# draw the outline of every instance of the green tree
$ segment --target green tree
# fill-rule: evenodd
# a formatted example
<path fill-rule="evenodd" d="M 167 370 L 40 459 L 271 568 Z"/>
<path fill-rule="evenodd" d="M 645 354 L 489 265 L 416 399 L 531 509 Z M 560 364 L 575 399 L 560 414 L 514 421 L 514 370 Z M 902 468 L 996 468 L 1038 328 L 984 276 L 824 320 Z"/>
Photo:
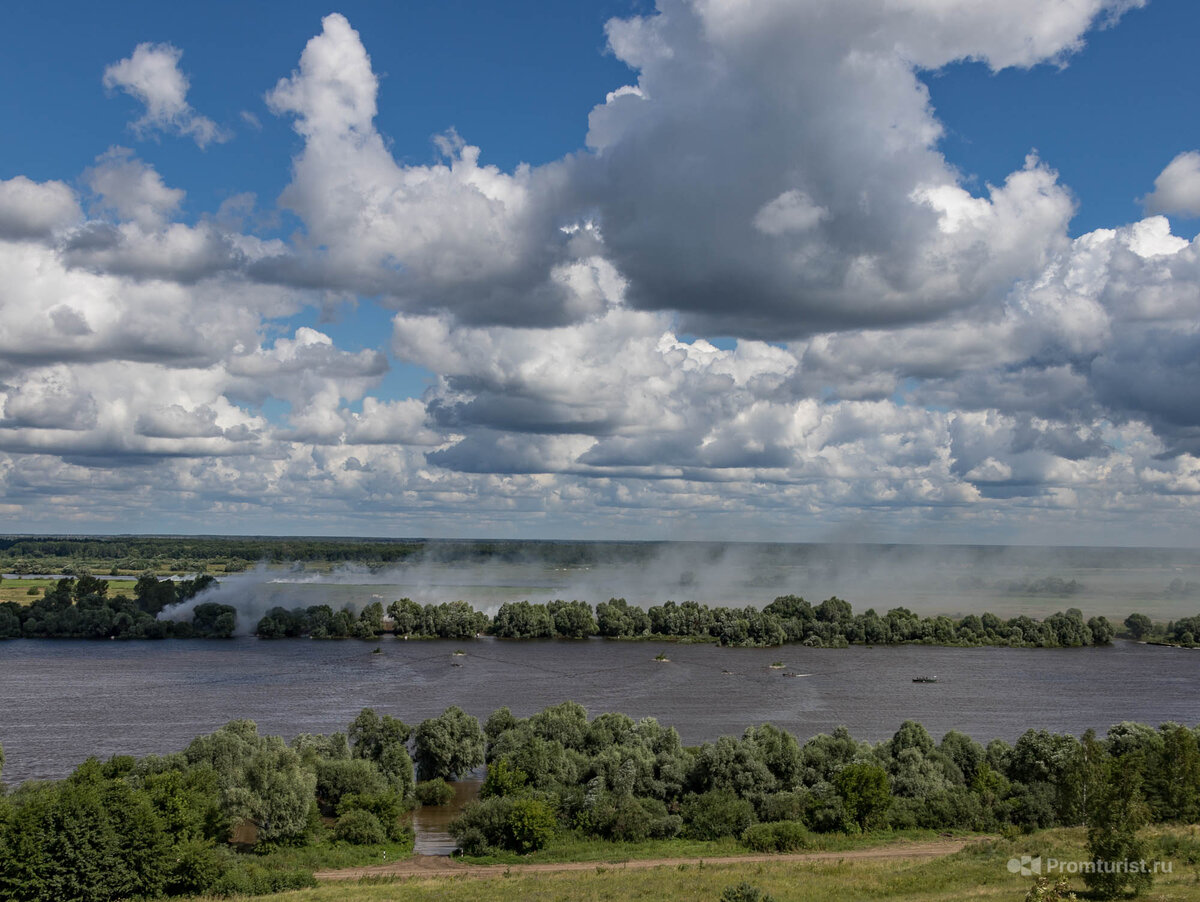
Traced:
<path fill-rule="evenodd" d="M 1125 619 L 1124 624 L 1130 636 L 1135 640 L 1140 640 L 1153 631 L 1153 625 L 1149 617 L 1141 613 L 1132 613 Z"/>
<path fill-rule="evenodd" d="M 1085 884 L 1095 897 L 1105 899 L 1115 898 L 1131 891 L 1135 896 L 1152 883 L 1152 872 L 1141 869 L 1147 856 L 1146 845 L 1137 835 L 1138 829 L 1146 823 L 1149 811 L 1142 797 L 1140 768 L 1129 766 L 1129 760 L 1110 758 L 1096 764 L 1100 777 L 1088 799 L 1088 850 L 1094 869 L 1084 875 Z"/>
<path fill-rule="evenodd" d="M 1149 790 L 1153 812 L 1157 820 L 1193 823 L 1200 817 L 1200 748 L 1195 734 L 1184 726 L 1164 724 L 1162 749 L 1150 770 L 1151 776 Z"/>
<path fill-rule="evenodd" d="M 874 823 L 881 819 L 891 804 L 890 782 L 887 773 L 880 767 L 865 763 L 850 764 L 841 770 L 834 779 L 834 785 L 850 818 L 864 832 Z"/>
<path fill-rule="evenodd" d="M 415 785 L 412 760 L 408 754 L 407 745 L 412 730 L 406 723 L 388 715 L 378 716 L 373 709 L 365 708 L 349 726 L 347 733 L 354 758 L 364 758 L 375 762 L 380 770 L 407 802 L 412 799 Z"/>
<path fill-rule="evenodd" d="M 97 902 L 101 900 L 160 895 L 166 882 L 169 844 L 161 822 L 147 799 L 122 780 L 106 778 L 98 761 L 92 760 L 82 766 L 67 780 L 30 789 L 16 801 L 9 816 L 0 822 L 0 898 L 17 902 L 52 899 L 67 902 Z"/>
<path fill-rule="evenodd" d="M 231 721 L 213 733 L 193 740 L 183 754 L 192 765 L 207 765 L 216 772 L 224 811 L 231 822 L 248 821 L 256 825 L 259 839 L 271 841 L 301 838 L 309 828 L 308 816 L 315 797 L 316 775 L 304 766 L 299 753 L 287 746 L 279 736 L 260 736 L 253 720 Z"/>
<path fill-rule="evenodd" d="M 591 607 L 586 602 L 578 601 L 567 602 L 560 600 L 554 600 L 547 605 L 547 609 L 553 620 L 554 630 L 557 635 L 567 638 L 586 638 L 597 633 L 598 629 Z"/>
<path fill-rule="evenodd" d="M 1106 645 L 1110 643 L 1115 634 L 1115 629 L 1105 616 L 1091 617 L 1087 622 L 1087 626 L 1091 633 L 1093 644 L 1098 645 Z"/>
<path fill-rule="evenodd" d="M 353 757 L 369 759 L 378 762 L 383 759 L 388 749 L 397 745 L 406 746 L 412 731 L 410 727 L 402 721 L 389 715 L 380 716 L 371 708 L 364 708 L 349 726 L 347 732 L 348 741 L 353 751 Z"/>
<path fill-rule="evenodd" d="M 420 634 L 421 630 L 423 610 L 421 606 L 409 598 L 403 598 L 391 603 L 388 607 L 388 614 L 394 621 L 394 631 L 396 635 L 405 636 Z"/>
<path fill-rule="evenodd" d="M 455 779 L 484 763 L 485 737 L 477 719 L 456 706 L 450 706 L 438 717 L 423 721 L 417 728 L 415 735 L 415 757 L 420 780 L 443 779 Z"/>
<path fill-rule="evenodd" d="M 195 636 L 202 638 L 228 638 L 232 636 L 236 626 L 236 609 L 231 606 L 208 601 L 193 608 L 192 625 Z"/>

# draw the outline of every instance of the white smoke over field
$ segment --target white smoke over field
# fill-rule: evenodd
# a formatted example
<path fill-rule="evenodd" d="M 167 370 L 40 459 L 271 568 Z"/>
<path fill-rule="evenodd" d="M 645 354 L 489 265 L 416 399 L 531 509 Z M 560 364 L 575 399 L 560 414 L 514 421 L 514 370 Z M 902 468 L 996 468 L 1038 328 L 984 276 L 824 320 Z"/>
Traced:
<path fill-rule="evenodd" d="M 258 620 L 273 607 L 295 608 L 321 604 L 358 611 L 367 604 L 408 597 L 422 604 L 463 600 L 492 616 L 507 601 L 583 600 L 595 605 L 616 596 L 645 607 L 669 601 L 692 600 L 713 606 L 764 606 L 781 594 L 798 594 L 815 603 L 833 595 L 849 600 L 856 611 L 906 606 L 922 615 L 983 613 L 1040 616 L 1078 606 L 1086 614 L 1123 618 L 1134 609 L 1162 619 L 1194 615 L 1200 608 L 1200 552 L 1165 549 L 1108 549 L 981 546 L 833 545 L 770 545 L 723 543 L 587 544 L 568 564 L 556 545 L 529 543 L 516 552 L 486 560 L 482 546 L 429 544 L 420 558 L 385 567 L 351 564 L 325 570 L 299 564 L 289 568 L 260 565 L 250 572 L 222 577 L 219 585 L 162 613 L 163 619 L 188 619 L 195 605 L 211 601 L 237 608 L 239 634 L 250 634 Z"/>

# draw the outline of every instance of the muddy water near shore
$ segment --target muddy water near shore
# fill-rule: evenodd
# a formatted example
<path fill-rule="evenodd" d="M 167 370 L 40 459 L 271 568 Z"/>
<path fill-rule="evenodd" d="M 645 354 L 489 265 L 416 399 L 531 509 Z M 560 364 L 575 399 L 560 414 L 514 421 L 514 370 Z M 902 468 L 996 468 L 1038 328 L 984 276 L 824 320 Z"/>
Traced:
<path fill-rule="evenodd" d="M 478 798 L 483 781 L 483 770 L 468 778 L 449 782 L 454 790 L 454 797 L 444 806 L 420 806 L 413 812 L 412 824 L 416 833 L 414 853 L 428 855 L 450 855 L 458 845 L 448 831 L 448 825 L 469 802 Z"/>

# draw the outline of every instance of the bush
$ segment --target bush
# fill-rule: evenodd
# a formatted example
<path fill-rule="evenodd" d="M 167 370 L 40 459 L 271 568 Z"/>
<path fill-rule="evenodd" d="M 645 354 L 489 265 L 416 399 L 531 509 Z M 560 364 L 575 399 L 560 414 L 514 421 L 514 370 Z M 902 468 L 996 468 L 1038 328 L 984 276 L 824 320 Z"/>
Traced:
<path fill-rule="evenodd" d="M 214 896 L 245 896 L 266 895 L 317 886 L 317 882 L 311 871 L 297 870 L 276 870 L 248 861 L 242 861 L 235 868 L 226 872 L 214 887 L 208 893 Z"/>
<path fill-rule="evenodd" d="M 445 780 L 439 778 L 416 784 L 416 798 L 419 804 L 429 806 L 439 806 L 448 804 L 454 798 L 454 789 Z"/>
<path fill-rule="evenodd" d="M 580 826 L 589 832 L 609 840 L 637 842 L 652 838 L 671 838 L 679 832 L 682 822 L 679 816 L 669 814 L 665 803 L 652 798 L 637 798 L 629 795 L 615 796 L 608 795 L 600 799 L 591 810 L 583 813 Z"/>
<path fill-rule="evenodd" d="M 682 813 L 684 828 L 684 835 L 691 839 L 712 840 L 727 836 L 739 836 L 754 822 L 754 810 L 750 802 L 727 791 L 713 790 L 702 794 L 685 797 L 682 803 Z"/>
<path fill-rule="evenodd" d="M 226 848 L 216 848 L 211 841 L 191 840 L 178 844 L 174 850 L 175 862 L 168 879 L 165 891 L 169 895 L 210 894 L 219 884 L 226 870 L 231 866 L 234 857 Z"/>
<path fill-rule="evenodd" d="M 461 814 L 450 823 L 449 830 L 466 854 L 484 854 L 491 849 L 502 849 L 525 854 L 541 848 L 552 839 L 559 826 L 552 807 L 542 800 L 529 797 L 502 796 L 487 799 L 468 805 Z"/>
<path fill-rule="evenodd" d="M 334 828 L 334 835 L 339 840 L 357 845 L 366 845 L 384 843 L 387 838 L 385 830 L 378 817 L 370 812 L 363 809 L 352 809 L 347 811 L 338 818 Z"/>
<path fill-rule="evenodd" d="M 403 841 L 412 835 L 412 828 L 400 818 L 410 807 L 399 792 L 393 790 L 378 794 L 351 794 L 344 797 L 336 810 L 340 816 L 352 810 L 362 810 L 373 814 L 383 827 L 388 839 L 396 842 Z"/>
<path fill-rule="evenodd" d="M 507 823 L 509 843 L 506 847 L 523 854 L 529 853 L 545 846 L 553 837 L 557 831 L 558 825 L 553 810 L 548 804 L 532 798 L 516 798 Z"/>
<path fill-rule="evenodd" d="M 845 831 L 851 823 L 846 812 L 840 796 L 831 792 L 814 793 L 810 798 L 804 819 L 806 824 L 811 830 L 821 833 Z"/>
<path fill-rule="evenodd" d="M 1159 836 L 1155 841 L 1155 846 L 1162 857 L 1171 858 L 1190 865 L 1200 864 L 1200 839 L 1193 833 L 1183 835 L 1166 833 Z"/>
<path fill-rule="evenodd" d="M 721 902 L 774 902 L 774 897 L 744 881 L 738 884 L 726 887 L 721 896 Z"/>
<path fill-rule="evenodd" d="M 755 799 L 756 812 L 760 821 L 774 821 L 799 820 L 803 818 L 808 806 L 808 793 L 802 790 L 772 793 L 761 795 Z"/>
<path fill-rule="evenodd" d="M 316 788 L 317 795 L 325 804 L 329 810 L 335 809 L 343 796 L 351 794 L 378 794 L 388 790 L 388 782 L 374 761 L 362 758 L 354 759 L 319 759 L 316 768 L 317 779 Z"/>
<path fill-rule="evenodd" d="M 750 849 L 760 852 L 784 852 L 797 851 L 811 846 L 811 836 L 804 824 L 794 821 L 781 821 L 777 822 L 755 824 L 746 829 L 742 835 L 742 842 Z"/>
<path fill-rule="evenodd" d="M 480 794 L 481 798 L 514 794 L 520 792 L 528 782 L 528 776 L 521 770 L 512 766 L 506 759 L 502 759 L 489 763 L 485 780 L 481 788 Z M 494 717 L 487 722 L 492 725 Z"/>

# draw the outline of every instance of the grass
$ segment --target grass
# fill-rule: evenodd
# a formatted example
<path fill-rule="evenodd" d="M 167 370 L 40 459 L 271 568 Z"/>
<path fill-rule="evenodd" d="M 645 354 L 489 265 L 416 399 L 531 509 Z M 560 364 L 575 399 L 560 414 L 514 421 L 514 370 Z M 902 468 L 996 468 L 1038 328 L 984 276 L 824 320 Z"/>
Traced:
<path fill-rule="evenodd" d="M 500 877 L 387 880 L 376 879 L 346 884 L 332 884 L 270 897 L 271 902 L 489 902 L 559 902 L 617 902 L 621 900 L 719 900 L 724 888 L 745 880 L 781 902 L 850 902 L 860 900 L 894 900 L 898 902 L 960 902 L 964 900 L 1022 900 L 1033 879 L 1009 872 L 1008 859 L 1027 854 L 1066 861 L 1084 858 L 1084 838 L 1081 830 L 1055 830 L 1013 840 L 982 841 L 957 854 L 939 859 L 842 860 L 829 862 L 699 863 L 635 871 L 611 864 L 574 872 L 530 874 L 513 873 Z M 1174 861 L 1173 873 L 1160 875 L 1149 892 L 1139 898 L 1153 902 L 1200 902 L 1200 870 L 1194 865 Z M 1084 898 L 1081 878 L 1071 879 L 1072 888 Z"/>
<path fill-rule="evenodd" d="M 500 852 L 486 856 L 463 858 L 467 862 L 477 864 L 557 863 L 562 862 L 618 862 L 632 860 L 660 858 L 707 858 L 758 854 L 731 837 L 715 841 L 703 841 L 682 839 L 652 840 L 641 842 L 616 842 L 600 841 L 569 833 L 560 835 L 547 847 L 524 856 L 514 853 Z M 903 830 L 860 835 L 852 834 L 818 834 L 813 836 L 812 852 L 840 851 L 889 845 L 900 842 L 930 841 L 951 836 L 971 836 L 966 833 L 949 834 L 926 830 Z"/>
<path fill-rule="evenodd" d="M 261 855 L 249 853 L 247 858 L 272 869 L 289 869 L 322 870 L 375 865 L 408 858 L 412 855 L 413 841 L 358 846 L 327 839 L 319 842 L 297 847 L 280 847 Z"/>
<path fill-rule="evenodd" d="M 30 603 L 43 595 L 45 588 L 54 586 L 56 581 L 51 579 L 29 578 L 4 578 L 0 584 L 0 602 L 14 602 L 24 605 Z M 27 591 L 31 588 L 37 589 L 37 595 L 29 595 Z"/>

